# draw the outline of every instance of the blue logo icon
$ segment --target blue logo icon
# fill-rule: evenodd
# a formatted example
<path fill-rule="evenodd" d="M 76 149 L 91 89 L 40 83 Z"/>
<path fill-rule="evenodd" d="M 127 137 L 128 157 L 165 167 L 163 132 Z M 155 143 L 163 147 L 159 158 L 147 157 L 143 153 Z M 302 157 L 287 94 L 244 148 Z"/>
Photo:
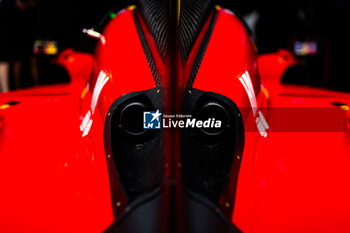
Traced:
<path fill-rule="evenodd" d="M 143 123 L 144 129 L 160 129 L 161 127 L 161 114 L 158 109 L 156 112 L 144 112 L 143 117 L 144 125 Z"/>

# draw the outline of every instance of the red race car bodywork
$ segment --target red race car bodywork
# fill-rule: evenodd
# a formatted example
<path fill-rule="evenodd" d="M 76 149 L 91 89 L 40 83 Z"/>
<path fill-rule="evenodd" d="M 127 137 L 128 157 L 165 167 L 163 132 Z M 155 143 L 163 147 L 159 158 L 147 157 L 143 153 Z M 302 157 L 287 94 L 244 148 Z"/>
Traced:
<path fill-rule="evenodd" d="M 282 77 L 290 67 L 301 65 L 288 51 L 282 51 L 257 57 L 255 47 L 243 25 L 233 13 L 217 7 L 207 17 L 186 59 L 182 59 L 178 50 L 164 57 L 147 21 L 133 6 L 120 12 L 98 36 L 99 42 L 94 56 L 70 50 L 62 53 L 55 62 L 65 68 L 71 77 L 71 83 L 24 90 L 0 95 L 0 232 L 99 232 L 104 231 L 124 220 L 140 198 L 162 186 L 165 213 L 170 213 L 171 202 L 181 203 L 181 198 L 169 198 L 169 180 L 181 180 L 190 191 L 204 196 L 225 221 L 232 223 L 232 231 L 257 232 L 349 232 L 350 228 L 347 222 L 350 211 L 349 109 L 350 95 L 321 89 L 282 84 Z M 237 125 L 232 131 L 237 139 L 235 143 L 202 149 L 200 156 L 188 156 L 194 160 L 199 157 L 206 161 L 204 168 L 209 164 L 221 171 L 228 168 L 212 161 L 212 153 L 225 158 L 229 156 L 229 180 L 215 183 L 221 191 L 208 194 L 195 179 L 202 170 L 192 167 L 186 156 L 195 153 L 181 139 L 185 138 L 195 149 L 198 143 L 185 132 L 168 130 L 129 149 L 125 149 L 140 132 L 123 125 L 123 113 L 132 107 L 135 101 L 145 111 L 148 104 L 167 113 L 171 108 L 186 113 L 186 105 L 197 95 L 224 106 L 230 119 L 234 114 Z M 124 168 L 140 162 L 120 158 L 124 152 L 134 158 L 146 151 L 157 151 L 164 150 L 163 160 L 158 157 L 160 164 L 149 165 L 157 176 L 152 173 L 142 173 L 142 178 L 124 172 Z M 130 143 L 128 136 L 118 137 L 119 127 L 133 135 Z M 120 120 L 118 130 L 114 128 L 114 114 L 120 114 Z M 184 216 L 180 209 L 175 211 L 174 218 L 178 219 Z M 158 104 L 157 99 L 165 100 Z"/>

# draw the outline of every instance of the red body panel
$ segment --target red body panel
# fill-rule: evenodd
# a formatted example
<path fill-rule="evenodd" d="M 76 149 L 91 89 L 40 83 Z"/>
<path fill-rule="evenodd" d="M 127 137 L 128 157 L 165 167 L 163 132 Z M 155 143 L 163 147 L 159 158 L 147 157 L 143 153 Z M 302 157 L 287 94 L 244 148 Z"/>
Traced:
<path fill-rule="evenodd" d="M 99 135 L 98 140 L 92 142 L 90 137 L 81 138 L 80 127 L 82 117 L 79 108 L 80 94 L 77 88 L 63 85 L 59 87 L 45 88 L 6 94 L 1 97 L 2 110 L 0 110 L 0 117 L 2 121 L 0 128 L 0 184 L 1 188 L 0 199 L 0 232 L 100 232 L 106 229 L 113 221 L 113 216 L 110 199 L 109 184 L 103 145 L 103 139 L 101 130 L 103 122 L 99 120 L 91 130 L 92 134 Z M 10 101 L 20 101 L 18 105 L 10 106 L 2 105 Z"/>
<path fill-rule="evenodd" d="M 222 9 L 218 16 L 216 25 L 194 85 L 198 89 L 222 94 L 233 100 L 240 108 L 245 119 L 245 125 L 249 124 L 251 109 L 246 91 L 238 79 L 245 71 L 249 71 L 257 99 L 257 106 L 264 114 L 271 127 L 266 138 L 255 132 L 246 132 L 246 141 L 240 173 L 234 212 L 232 221 L 244 232 L 349 232 L 347 221 L 350 212 L 350 201 L 348 197 L 350 193 L 350 176 L 348 172 L 350 168 L 349 147 L 349 133 L 346 128 L 347 112 L 346 106 L 342 109 L 330 103 L 341 102 L 348 106 L 350 95 L 338 93 L 306 87 L 284 86 L 280 83 L 284 71 L 289 67 L 301 64 L 287 52 L 281 51 L 275 54 L 266 55 L 259 58 L 259 73 L 264 83 L 261 87 L 252 43 L 237 18 Z M 277 132 L 275 122 L 289 123 L 295 121 L 294 115 L 288 116 L 284 115 L 283 122 L 279 119 L 278 108 L 287 108 L 293 114 L 304 113 L 300 109 L 305 108 L 314 115 L 306 117 L 295 124 L 299 124 L 302 132 Z M 323 124 L 330 125 L 334 122 L 343 122 L 343 127 L 339 131 L 329 132 L 308 132 L 306 122 L 311 119 L 320 124 L 318 128 L 323 129 Z M 317 115 L 320 108 L 324 109 L 329 112 L 327 117 Z M 345 113 L 333 116 L 332 107 Z M 327 121 L 318 121 L 317 117 Z"/>
<path fill-rule="evenodd" d="M 230 12 L 219 10 L 214 30 L 193 87 L 199 90 L 218 93 L 232 99 L 241 110 L 247 130 L 250 126 L 256 130 L 246 131 L 246 139 L 240 172 L 232 221 L 242 232 L 350 232 L 348 217 L 350 213 L 350 154 L 349 115 L 350 95 L 313 88 L 281 85 L 280 81 L 285 69 L 299 63 L 287 53 L 282 52 L 257 58 L 253 44 L 240 21 Z M 112 103 L 117 99 L 127 93 L 146 90 L 156 87 L 152 74 L 135 27 L 133 11 L 129 9 L 120 13 L 109 23 L 97 48 L 93 63 L 90 57 L 69 52 L 58 59 L 58 63 L 66 67 L 72 78 L 72 84 L 40 88 L 0 95 L 0 232 L 100 232 L 106 230 L 114 220 L 104 146 L 103 132 L 106 115 Z M 277 122 L 290 122 L 296 119 L 291 117 L 278 121 L 282 116 L 275 113 L 279 107 L 299 111 L 303 108 L 310 109 L 326 109 L 344 111 L 339 115 L 330 115 L 329 122 L 344 122 L 344 128 L 333 132 L 315 132 L 309 131 L 279 132 Z M 262 112 L 270 126 L 266 135 L 260 133 L 256 125 L 257 111 Z M 155 56 L 156 63 L 167 87 L 166 68 L 160 58 Z M 188 72 L 185 67 L 179 86 L 183 85 Z M 309 119 L 318 117 L 316 110 L 312 116 L 304 116 Z M 12 101 L 19 101 L 16 105 L 7 104 Z M 86 72 L 81 73 L 83 63 Z M 336 107 L 333 103 L 344 103 Z M 87 77 L 91 78 L 84 87 Z M 150 35 L 145 36 L 151 42 Z M 306 124 L 299 119 L 301 125 Z"/>
<path fill-rule="evenodd" d="M 219 10 L 217 17 L 217 21 L 207 49 L 195 81 L 193 87 L 201 90 L 218 93 L 228 97 L 236 103 L 239 108 L 244 108 L 248 110 L 251 108 L 247 94 L 242 84 L 240 83 L 239 78 L 243 73 L 247 71 L 250 73 L 253 86 L 257 95 L 260 91 L 260 81 L 258 77 L 256 66 L 256 58 L 253 51 L 253 45 L 243 26 L 237 18 L 224 10 Z M 247 116 L 248 112 L 243 112 L 243 116 Z"/>
<path fill-rule="evenodd" d="M 71 79 L 71 82 L 87 82 L 91 74 L 93 63 L 93 58 L 94 57 L 89 54 L 80 52 L 77 52 L 72 49 L 69 49 L 65 50 L 61 53 L 59 55 L 53 62 L 55 64 L 63 66 L 67 71 Z"/>
<path fill-rule="evenodd" d="M 283 50 L 279 50 L 277 53 L 267 54 L 262 55 L 258 57 L 258 61 L 259 67 L 258 65 L 260 75 L 265 79 L 261 80 L 265 83 L 273 83 L 278 84 L 283 80 L 281 80 L 284 73 L 287 69 L 293 66 L 299 65 L 303 64 L 295 58 L 289 51 Z"/>
<path fill-rule="evenodd" d="M 91 72 L 91 58 L 87 55 L 66 51 L 57 58 L 56 63 L 65 67 L 71 76 L 72 84 L 66 85 L 54 86 L 14 92 L 1 96 L 0 125 L 0 136 L 1 174 L 0 184 L 2 191 L 0 195 L 1 216 L 0 232 L 21 232 L 25 231 L 40 232 L 100 232 L 105 230 L 114 222 L 103 139 L 104 120 L 109 107 L 116 99 L 124 94 L 135 91 L 145 90 L 155 87 L 154 81 L 135 28 L 132 10 L 125 10 L 116 17 L 107 27 L 104 32 L 106 42 L 99 44 L 96 52 L 91 79 L 84 88 L 83 86 Z M 87 112 L 91 110 L 92 97 L 95 89 L 95 84 L 101 70 L 110 78 L 97 97 L 96 113 L 91 116 L 92 124 L 86 135 L 81 131 L 82 124 Z M 19 105 L 9 106 L 5 103 L 18 100 Z M 86 70 L 81 72 L 82 65 Z"/>
<path fill-rule="evenodd" d="M 269 132 L 267 138 L 257 137 L 254 144 L 249 148 L 247 144 L 245 149 L 252 150 L 253 156 L 247 156 L 243 158 L 237 193 L 236 206 L 234 213 L 233 220 L 243 232 L 349 232 L 347 221 L 350 211 L 349 190 L 350 179 L 348 171 L 350 167 L 349 152 L 349 133 L 345 125 L 348 120 L 345 113 L 342 118 L 331 117 L 325 118 L 317 114 L 319 108 L 332 112 L 330 103 L 339 101 L 349 104 L 349 97 L 341 94 L 308 88 L 290 87 L 284 87 L 280 89 L 269 88 L 269 106 L 273 108 L 286 107 L 296 114 L 303 113 L 299 108 L 306 108 L 310 112 L 316 114 L 311 117 L 306 115 L 305 120 L 314 118 L 316 122 L 318 117 L 324 120 L 344 122 L 344 130 L 329 132 L 310 131 L 306 130 L 289 132 Z M 276 119 L 267 115 L 267 120 L 271 126 Z M 319 122 L 321 129 L 324 124 L 329 125 L 328 121 Z M 304 121 L 299 121 L 298 124 L 307 127 Z M 291 115 L 286 122 L 295 120 Z M 294 93 L 288 97 L 288 93 Z"/>
<path fill-rule="evenodd" d="M 94 87 L 95 84 L 100 71 L 104 71 L 109 78 L 109 80 L 101 93 L 102 98 L 98 102 L 98 107 L 101 112 L 101 116 L 104 121 L 108 110 L 112 103 L 122 95 L 132 92 L 147 90 L 156 87 L 155 82 L 143 51 L 142 47 L 135 25 L 132 10 L 125 10 L 125 12 L 120 13 L 106 28 L 103 33 L 105 39 L 105 43 L 99 43 L 95 55 L 95 62 L 92 75 L 90 81 L 90 86 Z M 93 91 L 91 88 L 91 95 Z"/>
<path fill-rule="evenodd" d="M 90 107 L 91 97 L 79 80 L 85 81 L 90 70 L 89 65 L 89 56 L 78 56 L 67 51 L 59 57 L 57 63 L 65 66 L 72 78 L 72 84 L 22 91 L 1 96 L 2 109 L 0 113 L 1 123 L 0 133 L 1 177 L 1 220 L 0 232 L 19 232 L 23 231 L 42 232 L 101 232 L 108 228 L 114 220 L 110 198 L 110 191 L 104 150 L 103 135 L 104 115 L 113 101 L 120 96 L 131 91 L 148 89 L 154 86 L 153 78 L 142 50 L 134 25 L 131 11 L 126 11 L 116 18 L 106 30 L 106 44 L 99 46 L 95 61 L 100 61 L 94 65 L 95 72 L 104 71 L 110 76 L 110 81 L 106 87 L 106 92 L 110 94 L 110 98 L 101 100 L 101 105 L 102 116 L 93 115 L 93 123 L 89 135 L 83 138 L 80 128 L 86 109 L 85 105 Z M 77 72 L 83 63 L 87 73 L 77 76 Z M 11 106 L 4 105 L 11 101 L 19 101 L 19 105 Z M 80 62 L 71 65 L 77 58 Z M 134 69 L 134 64 L 138 64 L 138 69 Z M 126 81 L 134 85 L 126 85 Z"/>

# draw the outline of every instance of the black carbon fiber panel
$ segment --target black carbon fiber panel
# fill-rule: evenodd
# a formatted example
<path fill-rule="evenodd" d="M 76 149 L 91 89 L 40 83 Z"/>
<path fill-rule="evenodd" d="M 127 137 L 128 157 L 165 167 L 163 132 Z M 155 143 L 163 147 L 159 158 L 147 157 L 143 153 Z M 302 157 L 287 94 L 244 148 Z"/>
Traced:
<path fill-rule="evenodd" d="M 146 39 L 143 31 L 140 24 L 136 11 L 134 11 L 134 19 L 136 28 L 142 45 L 144 52 L 150 68 L 156 84 L 157 86 L 161 84 L 161 78 L 156 66 L 154 59 L 149 46 Z"/>
<path fill-rule="evenodd" d="M 216 20 L 217 13 L 218 12 L 214 11 L 214 14 L 206 33 L 204 37 L 193 66 L 192 69 L 187 85 L 188 87 L 192 87 L 198 72 L 208 45 L 214 28 Z"/>
<path fill-rule="evenodd" d="M 165 0 L 139 0 L 138 9 L 148 28 L 152 36 L 161 56 L 164 61 L 166 57 L 168 49 L 168 44 L 170 24 L 170 16 L 169 1 Z"/>
<path fill-rule="evenodd" d="M 180 19 L 179 24 L 179 38 L 182 60 L 183 62 L 186 61 L 191 51 L 197 37 L 201 30 L 203 25 L 208 17 L 212 9 L 213 1 L 211 0 L 182 0 L 181 3 Z"/>

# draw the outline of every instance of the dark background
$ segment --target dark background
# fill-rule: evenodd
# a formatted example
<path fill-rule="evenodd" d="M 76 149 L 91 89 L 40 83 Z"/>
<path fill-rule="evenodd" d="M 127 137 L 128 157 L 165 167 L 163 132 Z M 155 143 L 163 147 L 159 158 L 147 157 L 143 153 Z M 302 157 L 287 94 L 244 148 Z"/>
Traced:
<path fill-rule="evenodd" d="M 258 47 L 259 53 L 266 53 L 275 51 L 280 48 L 285 48 L 292 50 L 294 41 L 316 41 L 319 45 L 319 54 L 311 57 L 300 57 L 305 61 L 307 78 L 303 78 L 303 84 L 323 87 L 350 92 L 349 58 L 350 52 L 348 26 L 350 22 L 350 0 L 286 0 L 282 1 L 272 0 L 265 1 L 257 0 L 218 0 L 217 3 L 234 11 L 243 17 L 255 11 L 259 16 L 253 35 Z M 81 33 L 82 28 L 96 27 L 104 16 L 112 9 L 121 8 L 131 4 L 135 1 L 111 0 L 88 1 L 78 0 L 37 0 L 37 4 L 25 13 L 17 14 L 13 13 L 4 17 L 7 12 L 11 12 L 11 0 L 0 0 L 0 34 L 10 33 L 14 39 L 6 42 L 0 40 L 0 51 L 4 47 L 19 51 L 16 56 L 20 56 L 21 51 L 28 55 L 32 52 L 23 48 L 32 48 L 32 44 L 35 39 L 57 41 L 60 50 L 70 47 L 92 52 L 94 47 L 94 43 Z M 29 78 L 23 77 L 22 88 L 33 85 Z M 46 64 L 51 58 L 41 59 L 41 62 Z M 28 72 L 23 72 L 23 76 L 28 76 Z M 41 78 L 41 80 L 46 80 L 50 77 Z M 29 46 L 24 46 L 27 42 Z"/>
<path fill-rule="evenodd" d="M 235 9 L 242 15 L 249 13 L 256 10 L 260 13 L 260 18 L 256 26 L 256 37 L 259 53 L 263 53 L 275 51 L 279 48 L 287 48 L 292 50 L 291 43 L 296 40 L 306 40 L 317 41 L 319 44 L 319 55 L 314 57 L 307 57 L 299 58 L 306 62 L 307 74 L 305 83 L 314 86 L 319 86 L 342 91 L 350 92 L 350 77 L 349 73 L 350 53 L 349 35 L 350 11 L 350 0 L 286 0 L 282 1 L 274 0 L 260 1 L 262 0 L 238 1 L 229 1 L 221 0 L 222 4 Z"/>

